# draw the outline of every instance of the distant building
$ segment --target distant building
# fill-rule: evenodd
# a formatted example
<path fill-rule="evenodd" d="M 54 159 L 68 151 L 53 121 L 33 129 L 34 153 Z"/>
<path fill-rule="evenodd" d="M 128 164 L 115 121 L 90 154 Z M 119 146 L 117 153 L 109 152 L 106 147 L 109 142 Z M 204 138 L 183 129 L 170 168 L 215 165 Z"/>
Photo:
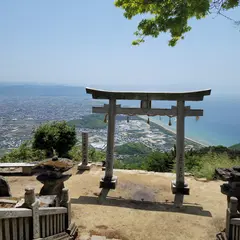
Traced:
<path fill-rule="evenodd" d="M 101 150 L 105 150 L 106 148 L 106 144 L 104 143 L 98 142 L 96 143 L 92 143 L 90 144 L 92 148 L 93 147 L 94 149 Z"/>

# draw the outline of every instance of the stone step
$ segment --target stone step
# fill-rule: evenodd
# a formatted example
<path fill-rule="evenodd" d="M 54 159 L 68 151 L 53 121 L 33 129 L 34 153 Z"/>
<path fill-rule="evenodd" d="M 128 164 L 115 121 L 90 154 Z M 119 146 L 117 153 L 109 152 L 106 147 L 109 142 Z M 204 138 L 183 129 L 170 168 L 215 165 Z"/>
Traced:
<path fill-rule="evenodd" d="M 106 237 L 102 236 L 98 236 L 94 235 L 91 237 L 91 240 L 107 240 Z"/>
<path fill-rule="evenodd" d="M 93 235 L 91 237 L 88 235 L 83 235 L 81 236 L 77 239 L 82 240 L 122 240 L 120 239 L 114 239 L 116 238 L 112 239 L 106 238 L 105 236 L 101 236 Z"/>
<path fill-rule="evenodd" d="M 79 238 L 78 236 L 78 240 L 90 240 L 91 239 L 90 235 L 86 234 L 88 235 L 81 235 Z"/>

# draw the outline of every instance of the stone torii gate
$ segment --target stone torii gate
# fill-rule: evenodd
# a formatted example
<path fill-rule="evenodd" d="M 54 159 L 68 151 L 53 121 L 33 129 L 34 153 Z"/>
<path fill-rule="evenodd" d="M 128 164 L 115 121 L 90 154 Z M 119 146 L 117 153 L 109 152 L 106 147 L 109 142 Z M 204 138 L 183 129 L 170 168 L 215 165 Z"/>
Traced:
<path fill-rule="evenodd" d="M 106 163 L 105 176 L 100 181 L 100 188 L 109 189 L 116 189 L 117 177 L 113 175 L 113 163 L 115 123 L 115 118 L 116 114 L 143 115 L 147 115 L 152 116 L 156 115 L 161 116 L 166 116 L 177 117 L 176 156 L 176 181 L 173 181 L 171 186 L 173 194 L 176 194 L 174 201 L 181 205 L 183 201 L 183 195 L 189 195 L 189 189 L 188 185 L 184 180 L 184 151 L 185 147 L 184 144 L 185 136 L 184 138 L 185 117 L 195 116 L 196 117 L 203 116 L 203 110 L 199 109 L 192 109 L 188 106 L 185 106 L 185 101 L 202 101 L 204 97 L 211 94 L 211 89 L 206 90 L 189 92 L 174 93 L 164 92 L 138 92 L 108 91 L 86 88 L 86 92 L 92 95 L 92 99 L 109 99 L 109 104 L 106 104 L 102 107 L 92 107 L 92 113 L 103 113 L 108 114 L 108 125 L 107 146 Z M 176 101 L 178 106 L 173 106 L 169 109 L 157 108 L 152 108 L 150 102 L 154 100 Z M 124 108 L 116 104 L 118 100 L 141 100 L 140 108 Z"/>

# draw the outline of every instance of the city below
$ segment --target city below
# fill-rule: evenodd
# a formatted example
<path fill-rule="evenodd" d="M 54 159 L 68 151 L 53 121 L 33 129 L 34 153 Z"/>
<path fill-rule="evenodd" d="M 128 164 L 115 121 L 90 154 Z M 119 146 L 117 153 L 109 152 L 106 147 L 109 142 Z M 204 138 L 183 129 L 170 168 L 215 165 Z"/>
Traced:
<path fill-rule="evenodd" d="M 2 155 L 6 152 L 18 147 L 26 140 L 30 140 L 35 128 L 46 121 L 58 121 L 65 120 L 70 123 L 79 122 L 82 124 L 76 124 L 76 128 L 79 141 L 81 143 L 81 132 L 85 131 L 89 132 L 89 143 L 91 147 L 100 150 L 105 150 L 107 138 L 107 124 L 104 123 L 104 115 L 94 116 L 91 112 L 91 107 L 100 103 L 93 100 L 84 94 L 79 94 L 80 96 L 71 95 L 63 96 L 23 96 L 5 96 L 0 96 L 0 155 Z M 168 131 L 159 125 L 150 121 L 149 125 L 146 120 L 136 116 L 130 117 L 119 115 L 116 120 L 115 143 L 116 146 L 132 142 L 139 142 L 154 150 L 167 151 L 171 150 L 175 143 L 175 134 Z M 186 139 L 186 149 L 197 148 L 202 146 L 195 142 Z"/>

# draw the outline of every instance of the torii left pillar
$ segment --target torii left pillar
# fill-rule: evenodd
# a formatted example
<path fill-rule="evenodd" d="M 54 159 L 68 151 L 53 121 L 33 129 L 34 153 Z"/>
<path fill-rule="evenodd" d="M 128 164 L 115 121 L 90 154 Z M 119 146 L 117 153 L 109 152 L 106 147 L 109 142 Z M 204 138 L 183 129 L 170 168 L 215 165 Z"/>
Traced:
<path fill-rule="evenodd" d="M 113 175 L 114 154 L 114 143 L 115 127 L 116 107 L 116 99 L 109 99 L 108 118 L 108 129 L 107 144 L 106 163 L 105 175 L 100 181 L 100 188 L 107 189 L 115 189 L 116 187 L 117 181 L 117 177 Z"/>

